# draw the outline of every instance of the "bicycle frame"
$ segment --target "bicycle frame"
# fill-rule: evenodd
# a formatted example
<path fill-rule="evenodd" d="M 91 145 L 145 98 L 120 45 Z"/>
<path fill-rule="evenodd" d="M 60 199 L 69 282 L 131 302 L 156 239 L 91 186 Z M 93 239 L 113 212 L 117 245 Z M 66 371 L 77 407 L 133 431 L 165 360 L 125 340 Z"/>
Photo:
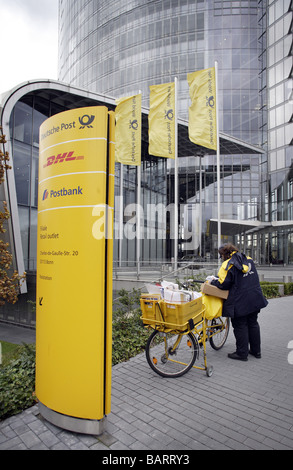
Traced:
<path fill-rule="evenodd" d="M 164 336 L 165 350 L 166 360 L 175 363 L 183 365 L 188 365 L 171 357 L 176 354 L 176 350 L 180 344 L 184 336 L 190 333 L 194 335 L 198 345 L 203 347 L 203 354 L 204 364 L 203 366 L 193 365 L 192 367 L 196 369 L 203 370 L 207 371 L 207 375 L 211 376 L 212 369 L 208 367 L 207 362 L 206 344 L 207 340 L 216 335 L 225 329 L 224 323 L 220 320 L 222 324 L 215 324 L 213 325 L 208 323 L 210 320 L 203 319 L 203 320 L 195 325 L 194 328 L 178 334 L 177 338 L 174 344 L 171 348 L 169 347 L 165 337 Z"/>
<path fill-rule="evenodd" d="M 207 329 L 207 334 L 209 339 L 214 336 L 216 335 L 225 329 L 225 326 L 221 319 L 221 317 L 217 317 L 219 318 L 215 318 L 215 320 L 219 319 L 221 322 L 221 324 L 208 324 Z M 207 322 L 211 322 L 214 320 L 207 320 Z"/>
<path fill-rule="evenodd" d="M 206 344 L 208 339 L 213 349 L 218 350 L 224 345 L 229 331 L 229 324 L 219 317 L 217 319 L 207 320 L 205 316 L 205 306 L 192 301 L 179 307 L 171 302 L 170 303 L 162 301 L 160 296 L 152 294 L 143 294 L 141 299 L 142 313 L 142 318 L 145 327 L 154 329 L 154 331 L 149 338 L 146 349 L 146 355 L 150 366 L 160 375 L 167 377 L 180 376 L 193 367 L 196 369 L 205 370 L 208 377 L 212 375 L 213 371 L 213 367 L 207 364 Z M 152 356 L 150 352 L 156 345 L 155 340 L 156 334 L 164 337 L 163 340 L 164 344 L 160 341 L 157 345 L 161 344 L 161 352 L 157 356 L 157 351 Z M 203 364 L 199 365 L 194 365 L 199 356 L 200 347 L 202 349 L 203 355 Z M 168 371 L 167 362 L 178 364 L 179 369 L 175 367 L 174 371 Z M 189 334 L 189 339 L 185 342 L 181 344 L 182 338 Z M 225 332 L 217 340 L 213 339 L 221 332 Z M 180 366 L 186 366 L 186 371 L 184 369 L 180 371 Z M 187 353 L 190 349 L 191 356 Z"/>
<path fill-rule="evenodd" d="M 188 365 L 171 357 L 176 351 L 181 342 L 183 337 L 191 332 L 194 336 L 198 344 L 203 346 L 204 366 L 197 366 L 193 365 L 192 367 L 196 369 L 204 370 L 208 371 L 206 348 L 206 342 L 208 338 L 207 329 L 207 321 L 208 320 L 204 319 L 195 325 L 193 329 L 188 329 L 188 330 L 178 334 L 178 336 L 174 344 L 171 349 L 168 346 L 166 339 L 164 337 L 166 359 L 172 362 L 177 363 L 183 365 Z"/>

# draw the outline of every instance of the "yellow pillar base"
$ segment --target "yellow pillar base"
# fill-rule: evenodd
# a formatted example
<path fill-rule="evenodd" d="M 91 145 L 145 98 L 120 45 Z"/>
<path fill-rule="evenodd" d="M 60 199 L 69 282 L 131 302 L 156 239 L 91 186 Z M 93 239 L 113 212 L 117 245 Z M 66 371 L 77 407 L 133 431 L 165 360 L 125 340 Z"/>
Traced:
<path fill-rule="evenodd" d="M 107 418 L 106 416 L 99 420 L 94 420 L 78 418 L 73 417 L 62 414 L 54 411 L 39 402 L 38 406 L 40 414 L 48 421 L 56 426 L 73 432 L 85 434 L 97 435 L 101 435 L 105 431 Z"/>

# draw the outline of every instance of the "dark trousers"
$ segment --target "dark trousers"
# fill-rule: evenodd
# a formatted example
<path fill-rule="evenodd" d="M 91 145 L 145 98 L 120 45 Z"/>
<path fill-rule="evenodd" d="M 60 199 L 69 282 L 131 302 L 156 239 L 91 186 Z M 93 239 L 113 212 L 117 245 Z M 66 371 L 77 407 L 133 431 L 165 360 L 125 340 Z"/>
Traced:
<path fill-rule="evenodd" d="M 248 356 L 249 345 L 250 347 L 250 351 L 254 354 L 260 353 L 260 347 L 261 343 L 260 336 L 260 328 L 257 320 L 258 316 L 258 312 L 254 312 L 246 316 L 231 319 L 232 325 L 234 330 L 234 334 L 236 341 L 236 352 L 239 356 L 246 357 Z"/>

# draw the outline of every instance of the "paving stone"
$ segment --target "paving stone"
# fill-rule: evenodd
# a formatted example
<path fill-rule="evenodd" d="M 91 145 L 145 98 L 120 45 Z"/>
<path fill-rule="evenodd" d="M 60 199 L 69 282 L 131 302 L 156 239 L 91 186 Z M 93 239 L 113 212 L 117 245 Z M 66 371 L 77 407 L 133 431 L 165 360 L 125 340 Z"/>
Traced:
<path fill-rule="evenodd" d="M 0 421 L 0 450 L 94 450 L 105 452 L 143 450 L 151 452 L 162 450 L 173 452 L 199 450 L 293 450 L 293 365 L 288 362 L 288 344 L 293 338 L 293 296 L 270 300 L 268 307 L 259 316 L 262 339 L 262 359 L 258 360 L 252 357 L 245 364 L 227 359 L 227 353 L 235 351 L 235 340 L 232 330 L 226 344 L 220 351 L 215 351 L 207 344 L 208 363 L 214 365 L 214 374 L 209 379 L 204 371 L 192 369 L 184 376 L 176 379 L 164 379 L 150 369 L 143 354 L 112 368 L 112 409 L 107 419 L 107 430 L 100 436 L 93 436 L 66 431 L 46 421 L 40 414 L 37 404 L 22 413 Z"/>
<path fill-rule="evenodd" d="M 30 449 L 38 444 L 41 444 L 41 440 L 39 439 L 35 433 L 30 430 L 20 435 L 20 437 L 22 441 L 26 446 L 29 450 Z"/>

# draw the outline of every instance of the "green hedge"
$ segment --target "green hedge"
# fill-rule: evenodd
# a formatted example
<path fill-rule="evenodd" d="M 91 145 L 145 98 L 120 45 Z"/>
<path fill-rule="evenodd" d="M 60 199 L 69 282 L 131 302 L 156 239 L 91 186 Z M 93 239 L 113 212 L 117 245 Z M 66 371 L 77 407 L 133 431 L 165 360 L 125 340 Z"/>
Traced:
<path fill-rule="evenodd" d="M 293 284 L 292 282 L 286 283 L 280 282 L 276 282 L 262 281 L 260 283 L 263 293 L 266 298 L 271 298 L 278 297 L 280 296 L 279 292 L 278 285 L 284 285 L 284 295 L 293 295 Z"/>
<path fill-rule="evenodd" d="M 144 351 L 147 340 L 150 334 L 150 331 L 145 329 L 140 318 L 142 314 L 140 307 L 140 290 L 133 289 L 131 293 L 123 289 L 118 292 L 119 298 L 115 303 L 113 310 L 113 321 L 112 328 L 113 332 L 112 337 L 112 365 L 126 361 L 143 351 Z"/>
<path fill-rule="evenodd" d="M 35 345 L 24 345 L 19 348 L 16 356 L 7 364 L 0 366 L 0 420 L 4 419 L 18 413 L 31 406 L 37 401 L 34 393 L 35 387 Z M 112 361 L 113 365 L 126 361 L 144 350 L 150 332 L 145 329 L 140 319 L 141 313 L 139 303 L 140 295 L 140 291 L 134 290 L 128 293 L 125 289 L 118 292 L 119 298 L 115 303 L 113 311 L 113 330 Z"/>
<path fill-rule="evenodd" d="M 276 284 L 261 282 L 260 284 L 264 296 L 269 299 L 270 298 L 280 297 L 279 290 L 278 285 Z"/>
<path fill-rule="evenodd" d="M 293 282 L 288 282 L 290 283 L 284 283 L 284 294 L 287 295 L 293 295 Z"/>
<path fill-rule="evenodd" d="M 15 358 L 8 363 L 7 365 L 0 367 L 0 420 L 16 414 L 33 405 L 36 401 L 34 392 L 35 388 L 35 345 L 26 345 L 26 344 L 19 348 L 18 352 Z"/>

